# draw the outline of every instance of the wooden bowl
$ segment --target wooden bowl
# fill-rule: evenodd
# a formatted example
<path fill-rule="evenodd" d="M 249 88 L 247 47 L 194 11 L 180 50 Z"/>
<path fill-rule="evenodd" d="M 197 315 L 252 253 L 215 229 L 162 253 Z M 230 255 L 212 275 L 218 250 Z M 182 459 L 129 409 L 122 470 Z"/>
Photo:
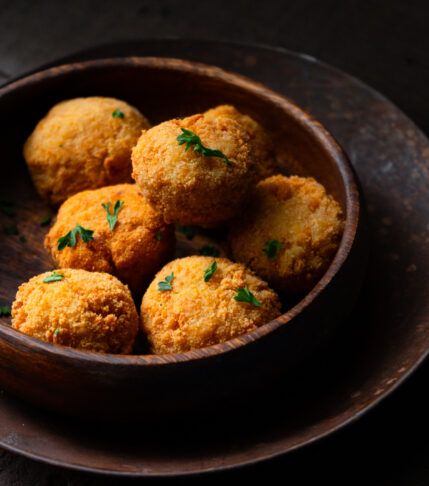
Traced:
<path fill-rule="evenodd" d="M 228 103 L 251 115 L 270 131 L 283 170 L 301 175 L 313 175 L 340 203 L 346 217 L 345 229 L 338 252 L 324 276 L 311 291 L 292 305 L 285 299 L 286 314 L 250 333 L 222 344 L 184 353 L 160 356 L 146 355 L 106 355 L 80 351 L 39 341 L 11 328 L 7 319 L 0 323 L 0 382 L 6 390 L 36 404 L 71 415 L 102 417 L 126 420 L 143 413 L 160 414 L 187 412 L 228 405 L 233 400 L 248 400 L 257 393 L 261 384 L 265 386 L 297 367 L 328 340 L 355 302 L 364 274 L 367 249 L 362 204 L 355 175 L 343 151 L 323 126 L 289 100 L 256 82 L 214 67 L 174 59 L 133 57 L 92 61 L 55 67 L 23 78 L 0 90 L 0 109 L 6 125 L 0 135 L 3 152 L 1 163 L 3 176 L 2 199 L 14 200 L 18 208 L 17 219 L 18 229 L 27 240 L 24 244 L 15 236 L 2 237 L 0 247 L 1 305 L 10 305 L 14 298 L 18 285 L 34 275 L 50 269 L 52 265 L 43 248 L 43 237 L 47 230 L 38 223 L 49 210 L 35 193 L 21 153 L 23 143 L 39 119 L 58 101 L 79 96 L 103 95 L 120 98 L 139 108 L 154 124 L 167 119 L 196 113 L 219 104 Z"/>

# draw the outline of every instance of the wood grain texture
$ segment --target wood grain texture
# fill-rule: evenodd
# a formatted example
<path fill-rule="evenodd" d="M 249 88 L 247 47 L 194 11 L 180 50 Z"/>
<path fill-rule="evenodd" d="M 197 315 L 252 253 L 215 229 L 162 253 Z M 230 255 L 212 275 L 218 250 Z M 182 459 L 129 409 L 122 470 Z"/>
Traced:
<path fill-rule="evenodd" d="M 216 346 L 172 355 L 154 356 L 117 356 L 83 352 L 40 342 L 5 325 L 0 326 L 0 380 L 5 389 L 33 402 L 67 414 L 128 420 L 136 413 L 165 414 L 176 412 L 195 414 L 199 406 L 207 407 L 221 396 L 227 398 L 255 390 L 254 381 L 245 378 L 254 366 L 256 355 L 264 356 L 265 366 L 258 365 L 258 374 L 272 375 L 272 370 L 282 373 L 317 349 L 353 304 L 363 276 L 365 246 L 357 236 L 361 227 L 359 193 L 352 171 L 342 150 L 324 128 L 309 115 L 290 102 L 260 84 L 216 68 L 182 61 L 159 58 L 127 58 L 113 60 L 95 61 L 51 68 L 13 83 L 0 90 L 1 109 L 12 114 L 8 131 L 2 139 L 14 164 L 6 167 L 10 187 L 5 196 L 20 205 L 18 225 L 30 237 L 24 246 L 16 237 L 2 238 L 0 269 L 3 282 L 1 298 L 8 303 L 12 300 L 18 284 L 31 276 L 49 268 L 50 262 L 42 247 L 44 229 L 40 226 L 41 204 L 31 185 L 19 150 L 32 125 L 58 100 L 97 92 L 124 99 L 140 109 L 154 123 L 177 116 L 192 114 L 222 103 L 230 103 L 253 116 L 272 133 L 279 161 L 284 169 L 289 171 L 288 160 L 294 160 L 293 171 L 303 175 L 313 175 L 340 201 L 346 219 L 343 237 L 337 254 L 327 272 L 311 292 L 293 306 L 285 300 L 285 314 L 255 331 Z M 27 125 L 23 126 L 19 116 L 24 106 L 31 107 L 27 112 Z M 177 88 L 182 95 L 177 99 Z"/>

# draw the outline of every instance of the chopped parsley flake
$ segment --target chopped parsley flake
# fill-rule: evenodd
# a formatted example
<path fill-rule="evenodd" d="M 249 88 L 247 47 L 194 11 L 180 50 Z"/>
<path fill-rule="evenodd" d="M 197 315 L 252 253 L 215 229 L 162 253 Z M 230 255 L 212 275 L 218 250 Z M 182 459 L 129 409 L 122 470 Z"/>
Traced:
<path fill-rule="evenodd" d="M 209 267 L 205 269 L 204 274 L 204 281 L 207 282 L 209 281 L 217 269 L 217 263 L 215 260 Z"/>
<path fill-rule="evenodd" d="M 209 256 L 218 257 L 220 253 L 217 247 L 211 244 L 207 244 L 200 248 L 199 253 L 200 255 L 205 256 Z"/>
<path fill-rule="evenodd" d="M 76 244 L 76 236 L 78 232 L 85 243 L 93 240 L 93 230 L 83 228 L 83 227 L 76 223 L 76 227 L 58 240 L 58 251 L 62 251 L 66 246 L 70 247 L 74 247 Z"/>
<path fill-rule="evenodd" d="M 64 278 L 64 274 L 60 274 L 55 271 L 53 271 L 52 275 L 47 276 L 43 281 L 44 283 L 48 283 L 53 282 L 60 281 Z"/>
<path fill-rule="evenodd" d="M 21 241 L 19 242 L 25 243 L 26 242 L 26 238 L 24 236 L 20 236 L 19 240 Z"/>
<path fill-rule="evenodd" d="M 270 241 L 266 241 L 265 246 L 262 250 L 265 253 L 269 260 L 273 260 L 277 257 L 277 251 L 285 247 L 278 241 L 276 240 L 272 240 Z"/>
<path fill-rule="evenodd" d="M 214 150 L 203 146 L 200 138 L 196 134 L 189 130 L 181 128 L 182 134 L 176 138 L 180 145 L 186 144 L 185 152 L 191 147 L 194 146 L 193 150 L 198 153 L 208 157 L 217 157 L 222 158 L 224 163 L 228 165 L 232 165 L 226 156 L 219 150 Z"/>
<path fill-rule="evenodd" d="M 51 222 L 52 218 L 52 216 L 51 215 L 47 215 L 41 219 L 40 224 L 41 226 L 45 226 L 49 224 Z"/>
<path fill-rule="evenodd" d="M 2 316 L 6 317 L 11 315 L 11 310 L 10 308 L 6 306 L 2 306 L 1 308 L 0 306 L 0 316 Z"/>
<path fill-rule="evenodd" d="M 164 281 L 162 281 L 158 282 L 158 289 L 159 291 L 172 290 L 171 283 L 174 277 L 174 273 L 172 271 L 171 275 L 167 276 Z"/>
<path fill-rule="evenodd" d="M 190 226 L 178 226 L 178 230 L 183 234 L 185 235 L 187 239 L 192 240 L 194 237 L 196 233 L 196 231 L 194 227 Z"/>
<path fill-rule="evenodd" d="M 17 235 L 18 233 L 18 229 L 16 225 L 14 224 L 15 225 L 5 226 L 3 227 L 4 231 L 7 235 Z"/>
<path fill-rule="evenodd" d="M 233 298 L 237 301 L 241 302 L 245 302 L 255 306 L 260 306 L 262 305 L 250 291 L 246 285 L 244 288 L 238 288 L 237 291 L 237 295 Z"/>
<path fill-rule="evenodd" d="M 157 240 L 161 240 L 162 234 L 163 232 L 162 231 L 158 231 L 156 234 L 156 238 Z"/>
<path fill-rule="evenodd" d="M 113 214 L 110 213 L 110 208 L 111 204 L 110 200 L 107 204 L 102 204 L 102 206 L 105 210 L 106 212 L 106 216 L 109 226 L 109 227 L 112 232 L 117 222 L 117 216 L 119 211 L 123 205 L 125 203 L 118 200 L 115 203 L 113 210 Z"/>
<path fill-rule="evenodd" d="M 118 109 L 116 109 L 116 110 L 112 112 L 112 117 L 115 118 L 119 118 L 123 119 L 125 115 L 124 114 L 123 112 Z"/>
<path fill-rule="evenodd" d="M 10 201 L 3 200 L 1 201 L 0 202 L 0 211 L 6 215 L 10 217 L 11 217 L 15 216 L 16 212 L 16 210 L 13 203 Z"/>
<path fill-rule="evenodd" d="M 61 329 L 57 328 L 54 333 L 55 336 L 58 336 L 60 332 L 60 330 Z"/>

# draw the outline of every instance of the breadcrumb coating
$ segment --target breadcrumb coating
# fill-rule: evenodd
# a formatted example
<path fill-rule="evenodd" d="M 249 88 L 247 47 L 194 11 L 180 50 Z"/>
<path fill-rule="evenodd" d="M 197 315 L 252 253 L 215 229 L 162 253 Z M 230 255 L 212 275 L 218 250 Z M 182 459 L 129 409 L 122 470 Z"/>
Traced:
<path fill-rule="evenodd" d="M 344 226 L 341 209 L 338 203 L 325 191 L 324 187 L 313 179 L 294 176 L 275 175 L 257 184 L 252 199 L 252 205 L 242 217 L 231 223 L 229 238 L 233 258 L 247 265 L 270 283 L 275 289 L 296 293 L 308 291 L 316 284 L 328 267 L 337 250 Z M 263 250 L 267 241 L 277 240 L 283 247 L 277 250 L 276 258 L 270 260 Z"/>
<path fill-rule="evenodd" d="M 266 178 L 279 172 L 272 148 L 272 141 L 269 134 L 259 123 L 249 116 L 238 111 L 234 106 L 228 105 L 220 105 L 205 112 L 206 116 L 211 118 L 226 117 L 236 121 L 247 131 L 250 136 L 250 140 L 255 161 L 257 176 L 258 181 Z"/>
<path fill-rule="evenodd" d="M 107 272 L 117 276 L 122 281 L 128 284 L 134 293 L 141 294 L 144 288 L 151 280 L 158 269 L 174 255 L 174 226 L 165 224 L 159 214 L 144 200 L 135 184 L 121 184 L 81 192 L 69 198 L 60 208 L 56 222 L 45 238 L 45 246 L 58 266 L 64 267 Z M 58 250 L 58 240 L 75 227 L 77 222 L 86 229 L 94 230 L 93 240 L 85 244 L 79 236 L 74 247 L 65 247 L 62 251 Z M 124 203 L 117 214 L 117 223 L 112 231 L 109 226 L 105 209 L 101 205 L 111 203 L 109 213 L 113 214 L 113 208 L 117 199 Z"/>
<path fill-rule="evenodd" d="M 56 273 L 65 275 L 61 281 L 46 283 L 42 281 L 53 272 L 47 272 L 34 277 L 19 287 L 12 309 L 12 326 L 22 332 L 44 341 L 88 351 L 126 354 L 132 352 L 139 325 L 138 315 L 130 291 L 116 278 L 108 274 L 69 269 L 59 269 Z"/>
<path fill-rule="evenodd" d="M 234 263 L 225 258 L 218 258 L 198 256 L 191 256 L 171 261 L 158 273 L 143 297 L 141 308 L 141 322 L 142 328 L 148 339 L 152 353 L 161 354 L 181 352 L 204 347 L 223 342 L 253 330 L 277 317 L 281 312 L 279 297 L 267 284 L 242 264 Z M 234 301 L 237 289 L 246 285 L 263 306 L 258 307 L 245 302 Z M 172 290 L 158 291 L 158 283 L 174 272 L 174 277 L 171 284 Z M 204 272 L 213 262 L 217 261 L 217 269 L 209 281 L 204 282 Z"/>
<path fill-rule="evenodd" d="M 57 206 L 70 196 L 80 191 L 123 182 L 131 182 L 131 149 L 136 143 L 143 129 L 150 128 L 149 122 L 137 109 L 118 99 L 103 97 L 88 97 L 68 100 L 56 104 L 38 124 L 24 145 L 23 153 L 37 190 L 42 198 L 52 205 Z M 124 117 L 112 115 L 117 109 Z"/>
<path fill-rule="evenodd" d="M 145 198 L 160 212 L 167 223 L 194 224 L 201 225 L 222 223 L 238 213 L 247 195 L 249 188 L 255 179 L 255 166 L 249 143 L 249 136 L 236 121 L 226 118 L 212 119 L 200 114 L 183 119 L 176 119 L 164 122 L 143 133 L 132 153 L 133 175 Z M 230 161 L 231 165 L 225 164 L 221 158 L 205 156 L 194 151 L 193 147 L 185 152 L 186 145 L 178 145 L 177 137 L 182 134 L 181 128 L 188 129 L 200 137 L 203 145 L 207 148 L 221 150 Z"/>

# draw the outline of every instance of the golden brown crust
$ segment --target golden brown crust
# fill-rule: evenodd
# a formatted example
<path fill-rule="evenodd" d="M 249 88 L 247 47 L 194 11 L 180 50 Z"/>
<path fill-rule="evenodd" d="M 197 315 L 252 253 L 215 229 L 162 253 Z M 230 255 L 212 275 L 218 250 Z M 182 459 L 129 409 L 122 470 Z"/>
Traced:
<path fill-rule="evenodd" d="M 34 277 L 19 287 L 12 309 L 12 325 L 17 329 L 38 339 L 83 350 L 110 353 L 131 353 L 138 330 L 138 315 L 130 292 L 127 287 L 114 277 L 108 274 L 88 272 L 83 270 L 59 269 L 56 273 L 65 275 L 61 281 L 46 283 L 42 281 L 53 272 L 47 272 Z"/>
<path fill-rule="evenodd" d="M 226 117 L 236 121 L 247 131 L 250 136 L 250 140 L 254 157 L 258 181 L 266 178 L 278 172 L 278 168 L 271 145 L 272 141 L 267 131 L 257 122 L 253 118 L 238 111 L 234 106 L 228 105 L 220 105 L 205 112 L 206 116 L 211 118 Z"/>
<path fill-rule="evenodd" d="M 90 97 L 67 100 L 56 104 L 38 124 L 24 145 L 23 152 L 36 187 L 41 197 L 51 204 L 57 206 L 70 196 L 85 189 L 93 189 L 107 185 L 124 182 L 131 182 L 131 150 L 143 130 L 150 127 L 149 122 L 137 109 L 120 100 L 103 97 Z M 124 114 L 123 118 L 111 116 L 116 109 Z"/>
<path fill-rule="evenodd" d="M 165 122 L 143 133 L 132 153 L 133 175 L 144 196 L 163 216 L 166 222 L 175 222 L 183 224 L 215 224 L 228 220 L 238 212 L 254 179 L 254 161 L 250 153 L 249 136 L 236 121 L 227 118 L 209 119 L 202 115 L 195 115 L 182 120 L 176 119 Z M 179 145 L 176 139 L 181 133 L 181 128 L 189 129 L 201 138 L 203 145 L 209 148 L 221 150 L 231 162 L 230 166 L 225 164 L 220 157 L 207 157 L 197 153 L 192 148 L 185 152 L 185 145 Z"/>
<path fill-rule="evenodd" d="M 60 208 L 56 222 L 45 238 L 45 246 L 59 267 L 78 268 L 94 271 L 103 271 L 115 275 L 122 281 L 128 284 L 134 293 L 140 294 L 156 272 L 174 254 L 174 227 L 164 223 L 160 215 L 144 200 L 135 184 L 120 184 L 81 192 L 69 198 Z M 66 234 L 75 227 L 77 222 L 86 229 L 94 230 L 93 240 L 85 244 L 79 236 L 73 248 L 67 247 L 58 252 L 58 239 Z M 113 207 L 118 199 L 124 203 L 117 215 L 117 222 L 112 232 L 109 227 L 105 210 L 101 205 L 111 201 L 110 213 L 113 214 Z"/>
<path fill-rule="evenodd" d="M 337 249 L 343 229 L 343 221 L 340 206 L 331 196 L 327 194 L 324 188 L 312 178 L 288 177 L 276 175 L 258 183 L 253 194 L 252 205 L 243 217 L 231 223 L 229 238 L 233 258 L 246 264 L 277 289 L 292 292 L 302 292 L 310 290 L 327 269 Z M 276 258 L 271 261 L 263 251 L 267 241 L 276 240 L 284 247 L 278 250 Z"/>
<path fill-rule="evenodd" d="M 198 256 L 192 256 L 171 261 L 158 273 L 143 297 L 141 308 L 141 325 L 148 338 L 153 354 L 162 354 L 187 351 L 223 342 L 253 330 L 275 318 L 280 314 L 280 304 L 277 294 L 262 280 L 241 264 L 234 263 L 227 259 Z M 263 304 L 260 308 L 247 303 L 234 300 L 238 288 L 247 285 L 256 298 Z M 174 276 L 172 283 L 172 290 L 158 291 L 158 283 L 173 272 Z M 204 282 L 204 272 L 213 262 L 217 262 L 218 268 L 208 282 Z"/>

